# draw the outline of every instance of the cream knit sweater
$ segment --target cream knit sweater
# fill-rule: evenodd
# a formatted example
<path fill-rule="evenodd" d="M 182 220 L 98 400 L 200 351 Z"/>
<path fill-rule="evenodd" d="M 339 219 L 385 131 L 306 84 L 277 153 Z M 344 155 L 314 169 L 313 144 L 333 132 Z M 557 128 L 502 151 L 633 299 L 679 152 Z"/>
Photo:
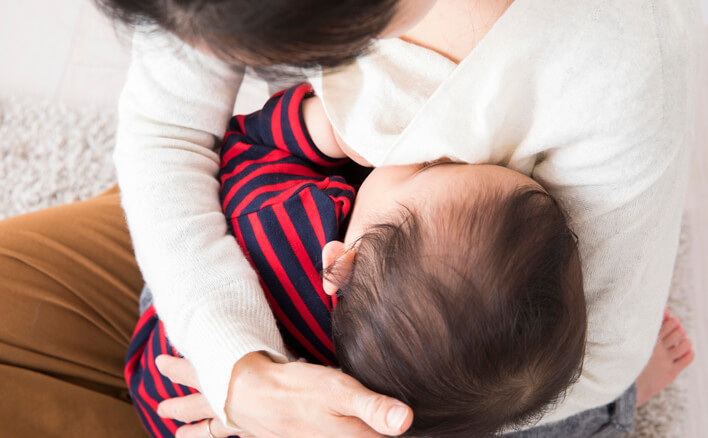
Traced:
<path fill-rule="evenodd" d="M 678 240 L 697 94 L 700 15 L 695 0 L 564 0 L 516 0 L 472 53 L 457 66 L 434 52 L 397 40 L 382 40 L 372 54 L 338 73 L 314 79 L 334 127 L 350 146 L 375 165 L 415 163 L 446 155 L 471 162 L 497 162 L 534 177 L 563 204 L 579 237 L 589 315 L 588 343 L 583 375 L 560 405 L 541 420 L 544 424 L 614 400 L 634 381 L 650 356 L 667 296 Z M 195 365 L 204 394 L 222 418 L 231 368 L 247 352 L 263 350 L 279 361 L 290 360 L 256 277 L 233 238 L 228 235 L 218 199 L 218 143 L 231 113 L 243 73 L 198 53 L 166 35 L 137 33 L 134 39 L 133 59 L 120 103 L 120 121 L 115 159 L 125 210 L 139 264 L 154 293 L 155 306 L 174 345 Z"/>

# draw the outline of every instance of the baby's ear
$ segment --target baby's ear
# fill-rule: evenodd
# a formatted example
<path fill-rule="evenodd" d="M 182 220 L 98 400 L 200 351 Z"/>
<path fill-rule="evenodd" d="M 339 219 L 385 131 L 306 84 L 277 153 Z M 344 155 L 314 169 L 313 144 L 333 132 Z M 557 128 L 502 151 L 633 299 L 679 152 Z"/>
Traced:
<path fill-rule="evenodd" d="M 329 277 L 333 280 L 338 280 L 348 278 L 351 273 L 352 269 L 355 252 L 354 250 L 347 251 L 344 246 L 343 242 L 339 241 L 330 241 L 323 247 L 322 254 L 323 272 L 330 270 L 330 274 L 333 274 L 334 278 Z M 340 286 L 328 279 L 328 275 L 324 274 L 323 281 L 324 291 L 331 296 L 335 295 Z M 335 268 L 332 273 L 331 267 Z"/>

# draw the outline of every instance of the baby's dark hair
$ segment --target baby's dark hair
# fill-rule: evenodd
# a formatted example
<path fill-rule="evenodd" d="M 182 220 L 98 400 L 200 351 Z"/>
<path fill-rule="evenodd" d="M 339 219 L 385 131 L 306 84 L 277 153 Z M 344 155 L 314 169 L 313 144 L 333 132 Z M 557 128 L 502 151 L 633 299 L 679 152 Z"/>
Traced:
<path fill-rule="evenodd" d="M 302 67 L 333 67 L 343 65 L 363 53 L 390 22 L 395 13 L 398 0 L 284 0 L 94 0 L 100 9 L 109 16 L 125 24 L 134 25 L 150 24 L 157 25 L 187 41 L 204 44 L 219 57 L 253 65 L 271 65 L 284 64 Z"/>
<path fill-rule="evenodd" d="M 357 251 L 350 277 L 342 279 L 336 264 L 324 274 L 340 286 L 337 305 L 333 314 L 333 335 L 336 354 L 343 370 L 374 391 L 396 397 L 413 408 L 414 421 L 406 436 L 463 437 L 485 437 L 534 421 L 563 396 L 566 390 L 580 375 L 584 353 L 587 319 L 577 240 L 557 202 L 541 189 L 529 186 L 505 193 L 491 192 L 474 202 L 439 205 L 422 214 L 406 208 L 401 221 L 374 226 L 356 243 Z"/>

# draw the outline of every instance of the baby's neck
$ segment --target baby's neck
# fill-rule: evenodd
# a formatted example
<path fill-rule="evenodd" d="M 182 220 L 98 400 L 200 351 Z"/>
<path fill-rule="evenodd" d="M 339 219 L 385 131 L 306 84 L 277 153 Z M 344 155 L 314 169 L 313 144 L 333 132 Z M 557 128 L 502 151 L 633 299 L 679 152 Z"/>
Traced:
<path fill-rule="evenodd" d="M 428 14 L 414 27 L 400 37 L 404 40 L 428 48 L 435 51 L 457 63 L 467 56 L 485 36 L 514 0 L 447 0 L 443 1 L 437 1 Z"/>

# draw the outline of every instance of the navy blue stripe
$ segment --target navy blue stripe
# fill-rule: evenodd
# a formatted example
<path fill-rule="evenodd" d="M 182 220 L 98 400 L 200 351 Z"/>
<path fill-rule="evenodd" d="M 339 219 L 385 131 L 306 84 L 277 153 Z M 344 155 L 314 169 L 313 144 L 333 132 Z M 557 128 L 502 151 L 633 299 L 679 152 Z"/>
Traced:
<path fill-rule="evenodd" d="M 284 192 L 300 185 L 304 187 L 310 186 L 314 178 L 295 174 L 267 173 L 258 176 L 250 180 L 240 188 L 236 192 L 224 209 L 225 217 L 233 217 L 236 209 L 241 209 L 240 215 L 248 214 L 261 208 L 263 204 Z M 266 188 L 285 182 L 292 182 L 288 187 L 271 190 L 267 190 L 256 196 L 244 206 L 242 205 L 247 197 L 257 190 Z M 233 187 L 235 183 L 229 184 Z"/>
<path fill-rule="evenodd" d="M 293 133 L 289 117 L 289 109 L 296 87 L 287 90 L 284 94 L 281 101 L 280 127 L 284 141 L 289 150 L 289 152 L 298 157 L 303 158 L 307 158 L 307 156 L 301 148 L 296 139 Z"/>
<path fill-rule="evenodd" d="M 322 247 L 311 223 L 306 209 L 301 200 L 291 202 L 287 200 L 287 211 L 300 238 L 303 245 L 308 253 L 312 254 L 319 251 L 319 255 L 315 260 L 318 271 L 322 271 L 321 255 Z M 324 232 L 325 243 L 330 241 L 339 239 L 339 228 L 335 211 L 336 206 L 332 198 L 324 194 L 319 189 L 312 189 L 310 193 L 317 208 L 317 214 L 319 215 L 321 226 Z"/>
<path fill-rule="evenodd" d="M 285 315 L 298 330 L 320 353 L 334 362 L 336 360 L 330 350 L 320 341 L 296 307 L 262 251 L 248 219 L 255 214 L 262 227 L 267 230 L 266 234 L 271 245 L 290 279 L 306 277 L 298 263 L 295 255 L 289 245 L 281 245 L 280 251 L 272 242 L 283 242 L 287 243 L 287 239 L 274 214 L 269 207 L 251 215 L 239 217 L 237 221 L 247 249 L 255 267 L 265 285 Z M 309 281 L 304 285 L 301 280 L 294 283 L 301 285 L 303 289 L 296 289 L 301 296 L 316 292 Z M 292 270 L 301 271 L 294 276 Z M 329 319 L 328 312 L 325 319 Z M 296 348 L 294 344 L 290 346 Z"/>
<path fill-rule="evenodd" d="M 298 118 L 297 122 L 301 127 L 308 144 L 310 148 L 317 156 L 326 161 L 334 165 L 338 165 L 342 163 L 342 159 L 332 158 L 324 154 L 317 148 L 312 139 L 310 135 L 306 125 L 304 121 L 303 108 L 302 102 L 300 102 L 298 110 Z M 290 123 L 295 123 L 294 121 L 290 121 Z M 291 127 L 288 129 L 292 129 Z"/>
<path fill-rule="evenodd" d="M 132 399 L 135 406 L 135 410 L 136 410 L 145 430 L 148 431 L 151 436 L 156 437 L 152 433 L 152 429 L 149 424 L 146 417 L 143 412 L 143 410 L 139 407 L 146 407 L 142 399 L 137 398 L 131 396 Z M 149 407 L 147 407 L 146 411 L 150 411 Z"/>
<path fill-rule="evenodd" d="M 284 232 L 274 213 L 268 208 L 258 212 L 257 217 L 265 231 L 269 241 L 287 276 L 306 305 L 320 325 L 329 325 L 330 315 L 317 293 L 288 243 Z M 287 292 L 275 274 L 267 260 L 263 256 L 262 264 L 267 265 L 261 272 L 260 263 L 254 259 L 254 263 L 261 273 L 263 281 L 270 291 L 278 291 L 273 294 L 288 318 L 318 351 L 333 362 L 335 359 L 331 351 L 321 342 L 292 301 Z"/>
<path fill-rule="evenodd" d="M 219 172 L 220 175 L 226 174 L 231 172 L 239 165 L 245 162 L 250 161 L 257 162 L 263 159 L 267 155 L 273 151 L 273 147 L 255 147 L 251 146 L 253 141 L 241 134 L 232 134 L 222 148 L 221 154 L 222 160 L 222 167 Z M 243 149 L 238 154 L 231 158 L 228 162 L 224 163 L 223 157 L 233 148 Z"/>
<path fill-rule="evenodd" d="M 305 270 L 295 258 L 293 250 L 285 240 L 282 245 L 279 245 L 278 255 L 281 261 L 292 255 L 294 262 L 297 266 L 292 271 L 288 271 L 289 277 L 308 308 L 328 338 L 332 340 L 331 327 L 331 313 L 323 302 L 317 290 L 317 286 L 312 283 Z M 290 198 L 283 205 L 285 212 L 290 219 L 298 238 L 318 274 L 322 271 L 322 248 L 319 244 L 314 228 L 307 217 L 303 220 L 302 215 L 306 213 L 302 200 L 299 196 L 295 198 Z M 333 213 L 333 203 L 330 198 L 320 200 L 329 204 L 330 210 L 321 218 L 327 218 L 322 223 L 326 241 L 335 240 L 338 233 L 336 217 Z M 312 189 L 310 192 L 321 193 Z"/>
<path fill-rule="evenodd" d="M 244 124 L 246 132 L 250 138 L 254 139 L 254 143 L 272 145 L 271 147 L 276 147 L 273 138 L 271 126 L 271 117 L 278 102 L 278 98 L 271 98 L 266 103 L 261 111 L 252 114 L 246 117 Z M 260 136 L 260 141 L 255 140 Z"/>

